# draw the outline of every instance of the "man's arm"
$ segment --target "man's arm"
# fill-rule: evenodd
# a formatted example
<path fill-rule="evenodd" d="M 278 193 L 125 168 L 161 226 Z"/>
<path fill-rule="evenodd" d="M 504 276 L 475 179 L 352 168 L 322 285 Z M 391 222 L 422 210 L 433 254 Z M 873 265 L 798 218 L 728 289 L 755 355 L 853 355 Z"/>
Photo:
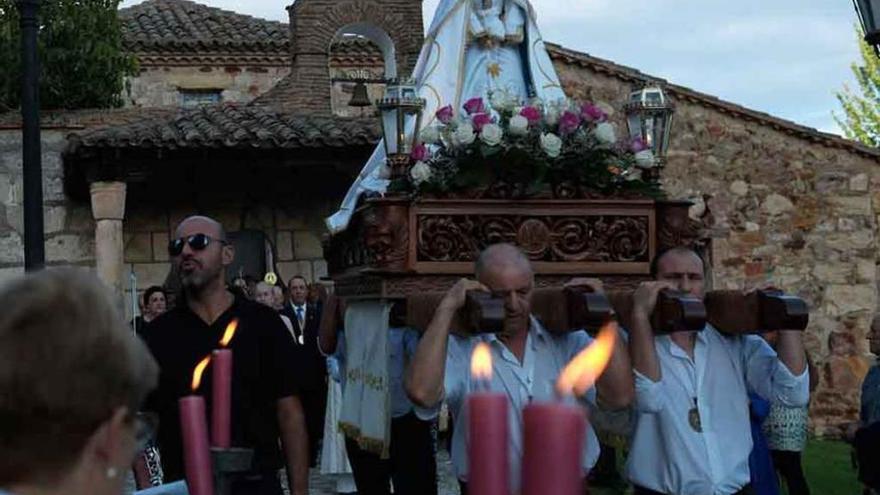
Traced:
<path fill-rule="evenodd" d="M 654 334 L 651 324 L 651 315 L 656 305 L 657 297 L 661 289 L 672 288 L 670 283 L 659 281 L 642 283 L 635 292 L 633 296 L 632 323 L 629 335 L 629 348 L 633 369 L 648 379 L 654 382 L 659 382 L 661 378 L 660 368 L 654 342 Z"/>
<path fill-rule="evenodd" d="M 277 401 L 277 416 L 283 451 L 286 459 L 286 469 L 292 495 L 308 495 L 309 462 L 308 457 L 308 441 L 303 408 L 299 398 L 295 396 L 283 397 Z"/>
<path fill-rule="evenodd" d="M 798 376 L 804 373 L 806 369 L 806 359 L 803 341 L 803 332 L 794 330 L 780 330 L 778 335 L 777 352 L 779 358 L 792 374 Z"/>
<path fill-rule="evenodd" d="M 631 361 L 621 338 L 617 336 L 613 353 L 604 373 L 599 378 L 596 383 L 597 399 L 599 404 L 608 409 L 623 409 L 630 405 L 635 395 Z"/>
<path fill-rule="evenodd" d="M 630 357 L 624 344 L 622 337 L 618 334 L 613 352 L 605 371 L 596 382 L 597 402 L 608 409 L 623 409 L 630 405 L 635 395 Z M 564 285 L 568 287 L 588 287 L 593 293 L 604 294 L 604 287 L 601 280 L 592 278 L 575 278 Z"/>
<path fill-rule="evenodd" d="M 800 369 L 792 369 L 792 364 L 786 363 L 782 353 L 783 332 L 781 330 L 777 342 L 778 351 L 774 351 L 766 341 L 757 335 L 744 335 L 740 337 L 742 349 L 742 358 L 748 384 L 751 390 L 769 401 L 791 407 L 801 407 L 807 405 L 809 398 L 809 380 L 806 368 L 806 360 L 801 346 Z M 790 354 L 796 353 L 790 342 L 785 353 Z M 794 355 L 788 355 L 789 360 L 798 361 Z M 795 333 L 800 334 L 801 332 L 788 331 L 784 333 Z M 796 335 L 791 337 L 800 340 L 800 336 Z"/>
<path fill-rule="evenodd" d="M 412 402 L 420 407 L 431 408 L 443 398 L 447 346 L 447 342 L 451 324 L 457 310 L 464 305 L 466 291 L 471 290 L 486 290 L 483 285 L 475 281 L 461 278 L 446 294 L 439 305 L 426 331 L 419 342 L 415 355 L 405 374 L 405 387 L 407 394 Z"/>

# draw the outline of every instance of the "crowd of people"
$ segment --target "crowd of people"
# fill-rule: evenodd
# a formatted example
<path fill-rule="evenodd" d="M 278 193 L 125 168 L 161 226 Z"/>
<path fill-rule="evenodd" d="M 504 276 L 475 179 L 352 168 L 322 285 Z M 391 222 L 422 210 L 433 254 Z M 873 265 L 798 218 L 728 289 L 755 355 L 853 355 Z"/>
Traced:
<path fill-rule="evenodd" d="M 54 269 L 23 277 L 0 289 L 0 300 L 8 302 L 0 323 L 0 494 L 118 494 L 150 441 L 160 454 L 163 483 L 185 477 L 177 399 L 190 393 L 195 365 L 215 348 L 231 322 L 237 321 L 237 331 L 229 345 L 236 359 L 232 379 L 232 444 L 255 450 L 252 470 L 234 481 L 233 494 L 281 495 L 283 470 L 293 495 L 307 495 L 309 467 L 338 476 L 340 493 L 436 495 L 436 422 L 443 403 L 452 417 L 450 456 L 462 495 L 468 493 L 468 441 L 465 396 L 477 386 L 467 366 L 476 344 L 487 343 L 493 358 L 491 389 L 506 392 L 511 423 L 508 450 L 512 493 L 519 492 L 522 454 L 522 407 L 531 401 L 554 398 L 552 382 L 570 359 L 593 340 L 585 331 L 550 334 L 532 313 L 531 296 L 535 282 L 531 262 L 518 248 L 503 243 L 488 247 L 477 258 L 474 278 L 463 278 L 447 291 L 423 334 L 402 325 L 391 306 L 383 309 L 390 320 L 385 354 L 378 366 L 388 370 L 387 416 L 381 404 L 343 402 L 353 360 L 362 359 L 363 343 L 345 334 L 355 324 L 321 325 L 323 311 L 337 312 L 335 299 L 327 299 L 322 287 L 296 275 L 284 286 L 260 282 L 250 287 L 226 281 L 226 271 L 236 255 L 221 223 L 198 215 L 181 221 L 168 247 L 182 290 L 169 309 L 162 287 L 149 287 L 143 294 L 143 314 L 132 322 L 140 338 L 131 338 L 109 294 L 92 275 L 72 269 Z M 727 335 L 708 325 L 701 331 L 657 334 L 650 324 L 659 293 L 668 288 L 704 297 L 707 266 L 695 251 L 682 247 L 663 252 L 652 263 L 652 281 L 642 282 L 634 293 L 630 328 L 621 329 L 606 370 L 580 402 L 601 427 L 603 414 L 621 414 L 627 455 L 625 477 L 636 495 L 776 494 L 780 478 L 790 495 L 809 494 L 800 458 L 806 442 L 808 401 L 817 376 L 806 355 L 800 330 L 780 330 L 768 335 Z M 860 478 L 868 490 L 878 490 L 877 449 L 880 424 L 880 367 L 874 366 L 865 379 L 860 420 L 850 432 L 861 463 Z M 462 336 L 450 332 L 456 314 L 463 306 L 468 291 L 486 291 L 504 300 L 504 320 L 500 332 Z M 387 423 L 388 441 L 377 443 L 344 428 L 352 407 L 360 407 L 356 425 L 365 429 Z M 584 479 L 600 459 L 600 440 L 591 428 L 582 447 Z M 569 283 L 602 293 L 602 282 L 597 279 L 573 279 Z M 880 354 L 880 318 L 869 334 L 872 352 Z M 201 387 L 210 391 L 210 373 Z"/>

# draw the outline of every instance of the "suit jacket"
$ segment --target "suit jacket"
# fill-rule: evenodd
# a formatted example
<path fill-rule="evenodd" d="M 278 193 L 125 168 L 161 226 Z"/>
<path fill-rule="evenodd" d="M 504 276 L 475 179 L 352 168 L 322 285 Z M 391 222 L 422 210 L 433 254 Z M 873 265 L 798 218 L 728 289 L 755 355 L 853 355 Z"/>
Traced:
<path fill-rule="evenodd" d="M 320 351 L 318 347 L 318 337 L 321 315 L 321 306 L 306 303 L 305 324 L 301 327 L 292 304 L 289 300 L 280 312 L 289 317 L 293 325 L 294 333 L 297 337 L 302 336 L 302 344 L 297 340 L 298 347 L 302 351 L 300 355 L 302 360 L 301 367 L 303 375 L 300 380 L 301 388 L 306 391 L 326 391 L 326 358 Z"/>

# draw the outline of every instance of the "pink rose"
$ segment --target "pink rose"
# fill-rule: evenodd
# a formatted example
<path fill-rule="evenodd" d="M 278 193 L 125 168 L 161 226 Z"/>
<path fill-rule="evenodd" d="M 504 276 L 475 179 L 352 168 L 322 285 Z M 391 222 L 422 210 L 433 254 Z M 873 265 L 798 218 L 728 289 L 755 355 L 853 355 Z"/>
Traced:
<path fill-rule="evenodd" d="M 454 112 L 451 105 L 447 105 L 437 110 L 435 114 L 436 118 L 443 124 L 447 124 L 451 122 L 454 116 Z"/>
<path fill-rule="evenodd" d="M 591 103 L 586 103 L 581 106 L 581 117 L 585 120 L 589 122 L 603 122 L 607 120 L 607 114 L 599 107 Z"/>
<path fill-rule="evenodd" d="M 484 126 L 492 122 L 492 117 L 485 113 L 478 113 L 472 116 L 472 121 L 474 128 L 477 132 L 480 132 Z"/>
<path fill-rule="evenodd" d="M 630 150 L 634 153 L 637 153 L 644 150 L 649 149 L 648 144 L 644 140 L 638 137 L 632 139 L 630 146 Z"/>
<path fill-rule="evenodd" d="M 536 107 L 530 106 L 526 106 L 520 111 L 520 115 L 524 117 L 528 120 L 531 125 L 541 120 L 541 113 Z"/>
<path fill-rule="evenodd" d="M 565 135 L 573 133 L 578 127 L 580 123 L 580 117 L 573 112 L 569 111 L 565 111 L 559 120 L 559 132 L 561 135 Z"/>
<path fill-rule="evenodd" d="M 466 101 L 463 107 L 467 114 L 471 115 L 484 112 L 484 103 L 482 97 L 476 97 L 470 99 Z"/>
<path fill-rule="evenodd" d="M 411 159 L 416 162 L 425 161 L 428 157 L 428 149 L 424 143 L 418 143 L 413 149 L 411 153 Z"/>

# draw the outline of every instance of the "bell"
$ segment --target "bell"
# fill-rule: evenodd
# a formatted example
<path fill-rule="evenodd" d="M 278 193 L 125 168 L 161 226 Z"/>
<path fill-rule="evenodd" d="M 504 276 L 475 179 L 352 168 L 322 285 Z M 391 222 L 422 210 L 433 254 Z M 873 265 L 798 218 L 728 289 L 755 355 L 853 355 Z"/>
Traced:
<path fill-rule="evenodd" d="M 354 107 L 367 107 L 372 105 L 367 92 L 367 87 L 363 81 L 357 81 L 357 82 L 353 90 L 353 95 L 348 105 Z"/>

